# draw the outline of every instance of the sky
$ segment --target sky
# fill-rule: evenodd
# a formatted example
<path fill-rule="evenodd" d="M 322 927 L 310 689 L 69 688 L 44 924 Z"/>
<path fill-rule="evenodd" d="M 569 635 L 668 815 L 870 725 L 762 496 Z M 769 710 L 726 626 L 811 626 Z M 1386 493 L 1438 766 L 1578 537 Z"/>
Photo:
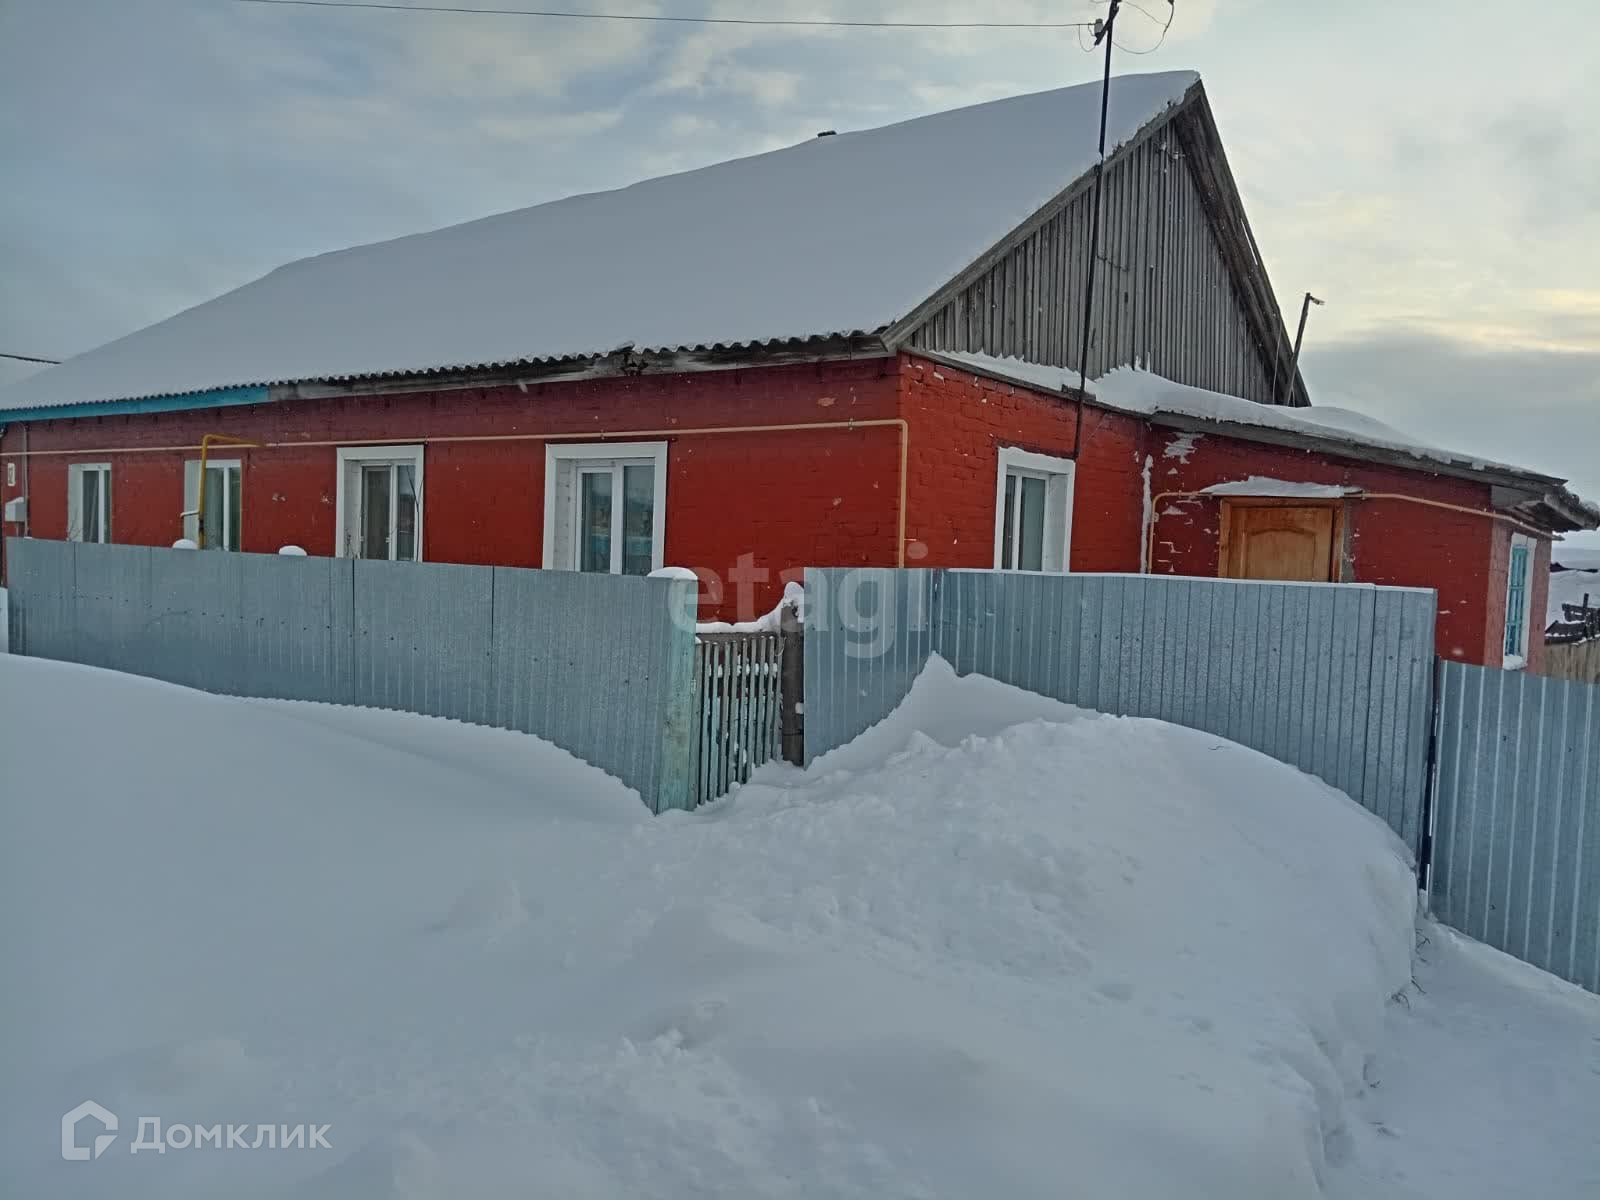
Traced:
<path fill-rule="evenodd" d="M 1100 62 L 1073 31 L 798 30 L 260 6 L 228 0 L 0 0 L 0 350 L 56 358 L 83 351 L 251 280 L 285 261 L 803 141 L 823 129 L 859 129 L 981 100 L 1097 79 Z M 1119 17 L 1115 70 L 1200 70 L 1268 272 L 1291 324 L 1307 289 L 1327 302 L 1312 311 L 1302 362 L 1314 402 L 1357 408 L 1427 440 L 1570 478 L 1576 491 L 1600 500 L 1600 146 L 1587 115 L 1600 111 L 1595 32 L 1583 0 L 1549 0 L 1525 11 L 1475 0 L 1311 4 L 1242 0 L 1177 0 L 1164 43 L 1165 0 L 1141 0 Z M 1092 19 L 1105 5 L 1056 0 L 609 0 L 607 12 L 942 21 Z M 459 0 L 480 6 L 544 7 L 516 0 Z M 0 359 L 0 384 L 29 369 Z M 594 9 L 601 0 L 562 0 L 565 7 Z"/>

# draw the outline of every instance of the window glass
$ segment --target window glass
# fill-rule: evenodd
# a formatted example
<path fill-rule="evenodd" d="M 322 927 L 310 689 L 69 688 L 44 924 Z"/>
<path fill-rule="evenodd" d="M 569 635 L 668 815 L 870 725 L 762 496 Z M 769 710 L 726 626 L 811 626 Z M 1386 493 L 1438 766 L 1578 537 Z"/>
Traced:
<path fill-rule="evenodd" d="M 411 463 L 400 463 L 393 467 L 396 496 L 395 531 L 395 551 L 393 556 L 397 561 L 416 561 L 417 498 L 415 465 Z"/>
<path fill-rule="evenodd" d="M 359 553 L 361 557 L 383 559 L 390 558 L 390 489 L 392 469 L 386 465 L 363 467 L 361 473 L 361 542 Z"/>
<path fill-rule="evenodd" d="M 608 468 L 602 471 L 583 471 L 580 475 L 579 558 L 579 570 L 587 572 L 609 572 L 611 568 L 612 523 L 612 471 Z"/>
<path fill-rule="evenodd" d="M 1015 524 L 1015 501 L 1017 478 L 1014 474 L 1007 473 L 1005 483 L 1001 565 L 1003 569 L 1016 569 L 1014 538 Z"/>
<path fill-rule="evenodd" d="M 1046 481 L 1038 476 L 1023 476 L 1020 480 L 1020 505 L 1017 568 L 1024 570 L 1037 571 L 1043 569 Z"/>
<path fill-rule="evenodd" d="M 239 550 L 241 543 L 241 506 L 242 472 L 238 467 L 226 469 L 228 504 L 227 503 L 226 547 L 230 550 Z"/>
<path fill-rule="evenodd" d="M 82 528 L 81 540 L 87 542 L 98 542 L 102 541 L 100 489 L 102 475 L 98 469 L 85 469 L 80 474 L 80 512 Z"/>
<path fill-rule="evenodd" d="M 204 489 L 203 547 L 210 549 L 230 549 L 225 537 L 227 511 L 225 499 L 225 469 L 208 467 L 205 473 Z"/>
<path fill-rule="evenodd" d="M 1511 550 L 1507 597 L 1505 651 L 1507 656 L 1521 656 L 1523 652 L 1523 633 L 1526 621 L 1527 591 L 1529 571 L 1530 552 L 1527 546 L 1514 543 Z"/>
<path fill-rule="evenodd" d="M 654 465 L 628 465 L 623 468 L 624 482 L 624 517 L 622 570 L 623 574 L 646 575 L 652 570 L 653 546 Z"/>

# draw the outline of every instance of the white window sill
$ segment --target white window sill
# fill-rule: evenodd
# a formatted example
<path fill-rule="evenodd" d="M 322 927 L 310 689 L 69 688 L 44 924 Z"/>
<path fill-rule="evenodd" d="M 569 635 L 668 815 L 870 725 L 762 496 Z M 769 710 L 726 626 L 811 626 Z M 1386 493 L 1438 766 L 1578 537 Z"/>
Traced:
<path fill-rule="evenodd" d="M 1503 661 L 1503 669 L 1510 671 L 1522 670 L 1526 668 L 1527 663 L 1525 657 L 1516 655 L 1506 655 Z"/>

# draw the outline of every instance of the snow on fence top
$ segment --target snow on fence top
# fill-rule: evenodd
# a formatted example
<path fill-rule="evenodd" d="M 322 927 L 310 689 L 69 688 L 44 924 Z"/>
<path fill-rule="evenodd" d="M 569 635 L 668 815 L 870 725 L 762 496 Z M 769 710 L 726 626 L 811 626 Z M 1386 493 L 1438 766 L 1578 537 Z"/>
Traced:
<path fill-rule="evenodd" d="M 1095 160 L 1101 90 L 1098 82 L 972 106 L 874 129 L 828 137 L 615 190 L 576 196 L 439 230 L 313 257 L 0 390 L 0 410 L 158 396 L 266 384 L 485 366 L 636 350 L 726 346 L 879 330 L 905 315 L 1091 168 Z M 1111 87 L 1107 148 L 1123 143 L 1199 81 L 1191 71 L 1117 77 Z"/>

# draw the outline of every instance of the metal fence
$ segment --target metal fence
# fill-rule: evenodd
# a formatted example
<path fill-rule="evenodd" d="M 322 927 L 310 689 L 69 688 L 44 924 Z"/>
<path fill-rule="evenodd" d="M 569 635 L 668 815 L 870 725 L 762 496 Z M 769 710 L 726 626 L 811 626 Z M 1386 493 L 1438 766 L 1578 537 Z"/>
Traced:
<path fill-rule="evenodd" d="M 1437 917 L 1462 932 L 1591 990 L 1600 991 L 1600 686 L 1446 662 L 1440 670 L 1430 896 Z"/>
<path fill-rule="evenodd" d="M 1432 689 L 1435 601 L 1432 591 L 1355 585 L 1265 583 L 1158 576 L 1036 575 L 977 571 L 808 569 L 806 761 L 851 739 L 896 707 L 931 653 L 941 654 L 960 673 L 980 673 L 1047 696 L 1106 712 L 1164 719 L 1229 738 L 1302 768 L 1340 788 L 1388 822 L 1414 850 L 1420 849 Z"/>
<path fill-rule="evenodd" d="M 716 798 L 748 780 L 754 769 L 781 756 L 785 636 L 778 633 L 700 635 L 695 648 L 695 714 L 692 770 L 694 803 L 702 803 Z"/>
<path fill-rule="evenodd" d="M 690 582 L 504 568 L 188 551 L 12 538 L 7 545 L 11 644 L 14 652 L 102 666 L 232 695 L 309 700 L 411 711 L 534 733 L 615 775 L 637 790 L 654 811 L 691 806 L 695 586 Z"/>

